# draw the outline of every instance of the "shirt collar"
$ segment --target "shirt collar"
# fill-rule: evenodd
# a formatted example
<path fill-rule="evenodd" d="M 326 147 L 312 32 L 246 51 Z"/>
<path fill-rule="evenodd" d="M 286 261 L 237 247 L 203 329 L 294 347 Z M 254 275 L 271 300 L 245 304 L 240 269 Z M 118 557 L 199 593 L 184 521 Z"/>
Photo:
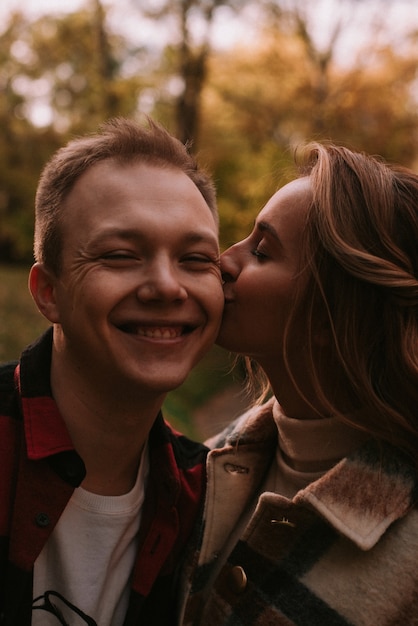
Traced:
<path fill-rule="evenodd" d="M 85 475 L 84 463 L 75 450 L 65 423 L 51 394 L 50 385 L 50 373 L 52 342 L 52 327 L 34 343 L 23 352 L 20 363 L 15 369 L 15 384 L 19 390 L 23 417 L 27 453 L 29 460 L 36 461 L 46 459 L 57 473 L 65 480 L 74 486 L 78 486 L 82 481 Z"/>
<path fill-rule="evenodd" d="M 52 328 L 50 328 L 35 342 L 26 348 L 22 354 L 20 362 L 15 371 L 15 383 L 19 389 L 23 414 L 28 457 L 32 460 L 38 460 L 54 454 L 74 449 L 66 426 L 51 393 L 50 380 L 52 345 Z"/>

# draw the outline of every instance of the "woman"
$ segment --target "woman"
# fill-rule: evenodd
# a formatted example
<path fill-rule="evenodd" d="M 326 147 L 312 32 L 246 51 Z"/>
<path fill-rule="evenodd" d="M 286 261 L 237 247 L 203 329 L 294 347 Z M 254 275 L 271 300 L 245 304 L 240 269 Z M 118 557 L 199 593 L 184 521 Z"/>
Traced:
<path fill-rule="evenodd" d="M 418 624 L 418 421 L 418 174 L 333 145 L 311 144 L 300 157 L 301 177 L 279 190 L 262 210 L 249 237 L 226 251 L 222 259 L 226 308 L 218 344 L 255 360 L 271 386 L 273 398 L 240 418 L 212 443 L 208 461 L 208 487 L 203 524 L 183 623 L 208 625 L 403 626 Z"/>

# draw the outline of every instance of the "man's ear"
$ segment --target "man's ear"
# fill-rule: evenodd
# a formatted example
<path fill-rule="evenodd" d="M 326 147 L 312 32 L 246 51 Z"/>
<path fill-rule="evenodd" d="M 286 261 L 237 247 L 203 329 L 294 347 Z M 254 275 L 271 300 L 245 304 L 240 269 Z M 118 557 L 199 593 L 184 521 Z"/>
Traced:
<path fill-rule="evenodd" d="M 30 270 L 28 286 L 32 296 L 39 310 L 46 319 L 53 323 L 59 323 L 59 313 L 55 297 L 56 293 L 55 286 L 58 280 L 54 273 L 46 268 L 42 263 L 35 263 Z"/>

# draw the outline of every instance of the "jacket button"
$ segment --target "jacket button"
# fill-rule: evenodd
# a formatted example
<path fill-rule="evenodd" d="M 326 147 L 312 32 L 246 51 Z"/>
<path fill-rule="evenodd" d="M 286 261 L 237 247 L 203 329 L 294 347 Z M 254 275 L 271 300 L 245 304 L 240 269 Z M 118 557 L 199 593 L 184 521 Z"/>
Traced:
<path fill-rule="evenodd" d="M 38 513 L 35 518 L 36 524 L 38 527 L 43 528 L 47 527 L 50 523 L 50 517 L 45 513 Z"/>
<path fill-rule="evenodd" d="M 241 465 L 237 465 L 234 463 L 224 463 L 224 470 L 229 474 L 248 474 L 250 470 L 248 467 L 244 467 Z"/>
<path fill-rule="evenodd" d="M 271 520 L 271 524 L 274 526 L 279 525 L 288 526 L 286 527 L 296 528 L 296 524 L 290 521 L 285 517 L 284 518 L 283 516 L 281 520 L 273 519 Z"/>
<path fill-rule="evenodd" d="M 231 569 L 230 578 L 231 588 L 233 592 L 238 593 L 242 593 L 246 589 L 247 583 L 247 577 L 244 570 L 241 566 L 236 566 Z"/>

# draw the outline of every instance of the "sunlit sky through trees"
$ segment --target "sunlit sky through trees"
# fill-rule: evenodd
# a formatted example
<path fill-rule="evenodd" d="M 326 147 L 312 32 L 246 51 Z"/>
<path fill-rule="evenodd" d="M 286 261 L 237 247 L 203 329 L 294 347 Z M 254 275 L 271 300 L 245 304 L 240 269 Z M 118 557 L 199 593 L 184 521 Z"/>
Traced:
<path fill-rule="evenodd" d="M 336 11 L 342 11 L 345 4 L 349 13 L 355 6 L 355 15 L 346 30 L 345 36 L 341 37 L 340 61 L 346 64 L 350 62 L 350 51 L 363 44 L 369 34 L 364 28 L 365 23 L 370 28 L 370 23 L 377 22 L 384 15 L 392 30 L 392 36 L 398 40 L 403 32 L 414 24 L 418 27 L 418 1 L 411 0 L 311 0 L 309 10 L 315 20 L 318 43 L 323 42 L 326 46 Z M 229 47 L 244 40 L 250 45 L 252 35 L 258 30 L 258 15 L 257 0 L 253 0 L 238 18 L 226 6 L 218 9 L 215 16 L 212 38 L 214 45 L 219 48 Z M 0 0 L 0 23 L 4 23 L 5 18 L 13 11 L 21 11 L 29 17 L 36 18 L 48 13 L 56 15 L 76 11 L 89 5 L 93 0 Z M 138 12 L 134 6 L 144 9 L 157 7 L 162 4 L 162 0 L 102 0 L 102 4 L 108 12 L 108 18 L 113 28 L 132 39 L 138 38 Z M 145 20 L 142 16 L 140 34 L 147 44 L 152 43 L 164 45 L 170 37 L 170 24 L 161 20 L 157 23 L 152 20 Z M 286 0 L 277 0 L 277 4 L 283 7 L 298 2 Z M 197 39 L 199 36 L 199 24 L 196 23 L 195 30 Z M 369 20 L 371 14 L 375 15 L 376 19 Z"/>
<path fill-rule="evenodd" d="M 316 49 L 326 54 L 339 20 L 343 24 L 333 48 L 333 60 L 342 67 L 373 64 L 373 59 L 369 50 L 364 54 L 368 42 L 372 41 L 376 48 L 380 44 L 392 46 L 401 55 L 404 42 L 410 40 L 403 36 L 405 32 L 418 31 L 418 0 L 314 0 L 307 4 L 302 0 L 270 0 L 271 4 L 280 6 L 282 10 L 296 8 L 302 16 L 309 15 L 309 22 Z M 110 30 L 120 35 L 134 46 L 146 46 L 150 53 L 158 58 L 167 44 L 178 44 L 179 32 L 173 13 L 154 19 L 145 15 L 146 11 L 163 6 L 165 0 L 99 0 L 105 9 Z M 191 35 L 198 45 L 209 33 L 212 49 L 223 50 L 244 46 L 246 50 L 259 44 L 262 31 L 262 6 L 267 3 L 249 0 L 242 5 L 246 7 L 239 12 L 233 12 L 228 1 L 224 0 L 214 13 L 213 21 L 209 32 L 206 23 L 193 16 Z M 6 26 L 9 16 L 14 12 L 21 12 L 32 21 L 46 15 L 57 17 L 86 8 L 93 9 L 96 0 L 0 0 L 0 25 Z M 51 121 L 51 112 L 46 100 L 37 90 L 42 90 L 42 80 L 36 85 L 31 83 L 32 101 L 30 119 L 37 126 L 47 126 Z M 13 54 L 24 51 L 18 50 L 16 46 Z"/>
<path fill-rule="evenodd" d="M 379 30 L 384 25 L 382 33 L 386 41 L 402 55 L 403 33 L 415 27 L 418 31 L 418 0 L 313 0 L 307 5 L 304 0 L 300 0 L 299 9 L 302 13 L 308 12 L 318 50 L 326 50 L 330 43 L 337 19 L 345 12 L 344 26 L 338 37 L 338 42 L 333 52 L 334 60 L 343 67 L 357 63 L 356 54 L 373 36 L 374 44 L 379 42 Z M 146 46 L 158 56 L 167 43 L 175 42 L 179 35 L 171 15 L 156 20 L 143 16 L 146 9 L 154 9 L 163 4 L 163 0 L 101 0 L 102 6 L 106 9 L 108 24 L 111 30 L 120 34 L 135 46 Z M 227 2 L 215 11 L 210 35 L 212 47 L 219 50 L 244 45 L 247 49 L 260 40 L 261 24 L 260 3 L 256 0 L 245 3 L 245 9 L 238 14 L 232 12 Z M 57 16 L 93 6 L 95 0 L 0 0 L 0 24 L 7 24 L 7 18 L 12 12 L 20 11 L 30 19 L 36 19 L 47 14 Z M 50 112 L 39 94 L 30 116 L 35 125 L 44 126 L 50 122 Z M 195 19 L 193 23 L 192 35 L 197 43 L 208 34 L 204 24 Z M 299 0 L 277 0 L 276 4 L 285 9 L 298 4 Z M 362 63 L 373 63 L 367 54 Z"/>

